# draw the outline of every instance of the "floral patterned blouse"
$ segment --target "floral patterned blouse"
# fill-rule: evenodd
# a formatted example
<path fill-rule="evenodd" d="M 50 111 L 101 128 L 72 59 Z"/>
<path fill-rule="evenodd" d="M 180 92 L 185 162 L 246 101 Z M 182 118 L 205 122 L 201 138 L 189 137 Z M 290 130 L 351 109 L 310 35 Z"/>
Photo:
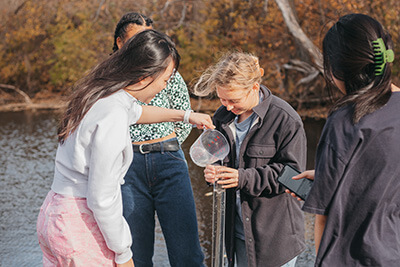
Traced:
<path fill-rule="evenodd" d="M 178 141 L 182 144 L 189 134 L 192 128 L 191 124 L 180 122 L 162 122 L 164 123 L 146 124 L 135 124 L 130 126 L 130 134 L 132 142 L 146 141 L 161 138 L 167 136 L 175 131 Z M 160 92 L 152 99 L 148 105 L 174 109 L 186 110 L 191 109 L 189 95 L 187 87 L 181 75 L 177 71 L 173 78 L 168 82 L 167 87 Z M 144 102 L 136 101 L 141 105 L 146 105 Z"/>

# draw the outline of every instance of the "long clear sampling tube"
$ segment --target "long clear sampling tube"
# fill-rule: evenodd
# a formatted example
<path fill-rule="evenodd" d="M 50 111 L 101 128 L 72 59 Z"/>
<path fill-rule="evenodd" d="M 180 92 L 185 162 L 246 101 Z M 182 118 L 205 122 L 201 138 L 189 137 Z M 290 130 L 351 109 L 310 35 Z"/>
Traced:
<path fill-rule="evenodd" d="M 221 267 L 225 266 L 224 259 L 225 259 L 224 254 L 224 247 L 225 225 L 225 188 L 224 190 L 220 184 L 214 183 L 213 190 L 213 205 L 212 228 L 212 262 L 211 267 Z"/>

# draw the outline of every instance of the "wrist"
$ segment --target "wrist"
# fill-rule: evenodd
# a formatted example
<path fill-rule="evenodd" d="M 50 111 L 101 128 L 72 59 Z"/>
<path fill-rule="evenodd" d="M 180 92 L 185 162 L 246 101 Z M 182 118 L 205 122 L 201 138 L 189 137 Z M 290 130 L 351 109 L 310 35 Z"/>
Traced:
<path fill-rule="evenodd" d="M 184 113 L 183 122 L 186 123 L 190 123 L 189 121 L 190 115 L 193 111 L 194 110 L 186 110 Z"/>

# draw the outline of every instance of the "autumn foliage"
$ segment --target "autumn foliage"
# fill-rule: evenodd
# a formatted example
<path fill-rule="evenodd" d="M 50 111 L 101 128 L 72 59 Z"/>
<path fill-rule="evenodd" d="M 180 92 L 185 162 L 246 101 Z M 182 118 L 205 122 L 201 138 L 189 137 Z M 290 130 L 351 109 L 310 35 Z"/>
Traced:
<path fill-rule="evenodd" d="M 44 91 L 68 94 L 70 86 L 81 77 L 90 68 L 110 54 L 113 43 L 114 26 L 122 15 L 129 11 L 141 12 L 153 18 L 156 29 L 166 32 L 176 43 L 182 58 L 180 72 L 190 86 L 206 67 L 217 59 L 225 51 L 235 49 L 253 53 L 260 57 L 260 64 L 266 70 L 263 83 L 274 92 L 299 107 L 308 107 L 314 103 L 325 104 L 324 82 L 320 73 L 309 79 L 303 79 L 315 70 L 313 58 L 293 36 L 288 29 L 276 0 L 189 0 L 145 0 L 129 1 L 117 0 L 113 1 L 99 0 L 36 0 L 14 1 L 12 5 L 6 5 L 11 1 L 1 0 L 2 4 L 0 28 L 0 83 L 18 87 L 32 97 L 36 94 Z M 316 47 L 320 48 L 322 39 L 327 29 L 339 16 L 349 13 L 366 13 L 379 20 L 392 35 L 395 45 L 396 60 L 393 68 L 395 81 L 399 81 L 400 63 L 400 0 L 287 0 L 301 28 Z"/>

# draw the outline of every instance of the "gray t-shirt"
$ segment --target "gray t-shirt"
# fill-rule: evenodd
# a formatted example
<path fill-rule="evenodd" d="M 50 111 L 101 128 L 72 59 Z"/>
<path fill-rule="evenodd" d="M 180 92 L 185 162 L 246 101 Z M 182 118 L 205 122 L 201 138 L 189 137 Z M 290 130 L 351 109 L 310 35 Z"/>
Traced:
<path fill-rule="evenodd" d="M 316 266 L 398 266 L 400 258 L 400 93 L 393 93 L 389 101 L 385 106 L 371 114 L 364 116 L 355 126 L 351 120 L 353 108 L 349 106 L 343 107 L 332 114 L 327 120 L 317 149 L 315 179 L 310 193 L 303 207 L 304 211 L 328 216 L 316 261 Z"/>
<path fill-rule="evenodd" d="M 238 168 L 239 164 L 240 147 L 244 139 L 250 130 L 257 116 L 255 113 L 252 113 L 247 119 L 239 123 L 238 120 L 238 115 L 234 121 L 236 132 L 236 140 L 235 144 L 236 158 L 235 167 Z M 241 204 L 240 195 L 240 190 L 236 190 L 236 206 L 235 229 L 235 236 L 240 239 L 245 240 L 242 218 Z"/>
<path fill-rule="evenodd" d="M 235 147 L 236 157 L 235 168 L 238 168 L 239 164 L 240 147 L 243 141 L 256 121 L 257 117 L 256 113 L 253 112 L 250 116 L 240 123 L 238 122 L 239 116 L 236 117 L 234 121 L 235 129 L 235 134 L 236 138 L 235 143 Z M 236 205 L 235 228 L 235 237 L 245 240 L 244 230 L 243 226 L 242 217 L 241 203 L 240 194 L 240 190 L 236 190 Z M 264 97 L 260 89 L 259 96 L 259 103 L 263 102 Z"/>

